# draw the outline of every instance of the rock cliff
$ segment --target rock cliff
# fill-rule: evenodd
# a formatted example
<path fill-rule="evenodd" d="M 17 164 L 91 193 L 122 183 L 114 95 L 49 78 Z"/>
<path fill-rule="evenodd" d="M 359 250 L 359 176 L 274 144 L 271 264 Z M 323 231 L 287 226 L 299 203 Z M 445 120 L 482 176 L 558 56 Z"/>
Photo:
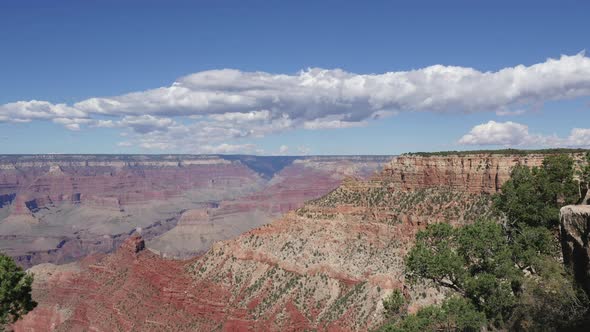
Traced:
<path fill-rule="evenodd" d="M 396 187 L 407 190 L 426 188 L 436 186 L 446 186 L 468 191 L 474 193 L 494 193 L 498 191 L 503 183 L 509 179 L 512 168 L 516 165 L 523 165 L 531 167 L 540 166 L 544 158 L 542 154 L 516 155 L 486 154 L 456 154 L 458 155 L 432 156 L 406 155 L 395 158 L 386 166 L 384 172 Z"/>
<path fill-rule="evenodd" d="M 570 205 L 562 208 L 560 212 L 560 229 L 564 262 L 568 266 L 572 269 L 577 280 L 584 287 L 586 292 L 590 295 L 590 205 Z"/>

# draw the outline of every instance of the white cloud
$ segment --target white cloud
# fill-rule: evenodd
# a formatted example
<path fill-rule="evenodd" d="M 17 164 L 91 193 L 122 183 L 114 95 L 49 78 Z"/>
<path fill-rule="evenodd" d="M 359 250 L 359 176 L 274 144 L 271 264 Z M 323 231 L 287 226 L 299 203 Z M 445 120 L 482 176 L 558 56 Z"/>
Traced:
<path fill-rule="evenodd" d="M 233 113 L 246 115 L 267 110 L 272 118 L 286 114 L 290 119 L 308 121 L 332 115 L 345 115 L 354 121 L 370 118 L 377 111 L 410 111 L 465 112 L 491 111 L 506 112 L 512 108 L 538 104 L 547 101 L 588 95 L 590 91 L 590 59 L 582 53 L 573 56 L 563 56 L 530 66 L 521 65 L 505 68 L 496 72 L 481 72 L 471 68 L 437 65 L 415 70 L 363 75 L 351 73 L 338 69 L 313 68 L 291 75 L 260 72 L 244 72 L 230 69 L 206 71 L 182 77 L 170 86 L 108 98 L 93 98 L 77 103 L 72 107 L 86 113 L 121 115 L 147 114 L 168 116 Z"/>
<path fill-rule="evenodd" d="M 531 134 L 527 125 L 522 124 L 509 121 L 507 122 L 500 122 L 490 121 L 486 123 L 474 126 L 469 133 L 464 135 L 457 143 L 464 145 L 495 145 L 510 146 L 559 147 L 590 147 L 590 129 L 574 128 L 568 137 L 562 138 L 555 135 L 549 135 Z"/>
<path fill-rule="evenodd" d="M 227 141 L 243 138 L 251 135 L 251 131 L 237 128 L 228 123 L 208 122 L 203 121 L 189 124 L 175 123 L 161 130 L 154 130 L 147 132 L 129 131 L 125 137 L 125 141 L 132 145 L 140 147 L 147 150 L 160 150 L 163 152 L 175 151 L 187 153 L 238 153 L 257 152 L 254 146 L 249 144 L 228 144 Z"/>
<path fill-rule="evenodd" d="M 524 109 L 518 109 L 516 110 L 500 110 L 496 111 L 496 115 L 501 116 L 516 116 L 525 114 L 527 111 Z"/>
<path fill-rule="evenodd" d="M 251 144 L 235 144 L 237 145 L 223 143 L 219 145 L 206 145 L 197 150 L 201 153 L 222 154 L 247 153 L 257 152 L 255 145 Z"/>
<path fill-rule="evenodd" d="M 118 127 L 118 125 L 115 121 L 111 120 L 99 120 L 94 123 L 94 126 L 98 127 L 107 128 L 113 128 Z"/>
<path fill-rule="evenodd" d="M 170 150 L 174 148 L 174 145 L 170 144 L 170 143 L 154 141 L 147 140 L 139 144 L 140 147 L 147 150 Z"/>
<path fill-rule="evenodd" d="M 86 113 L 76 108 L 63 104 L 52 104 L 46 101 L 30 100 L 32 101 L 21 101 L 0 105 L 0 121 L 5 122 L 29 122 L 33 120 L 46 120 L 58 118 L 82 118 L 87 117 Z"/>
<path fill-rule="evenodd" d="M 333 116 L 329 116 L 331 117 L 327 117 L 319 119 L 315 119 L 311 121 L 305 121 L 303 124 L 303 128 L 311 130 L 324 129 L 328 129 L 345 128 L 366 126 L 368 123 L 365 121 L 358 121 L 354 122 L 348 121 L 344 121 L 340 120 Z"/>
<path fill-rule="evenodd" d="M 565 56 L 529 66 L 520 65 L 493 72 L 484 72 L 464 67 L 436 65 L 420 69 L 379 74 L 356 74 L 337 69 L 312 68 L 293 74 L 277 74 L 262 72 L 246 72 L 230 69 L 204 71 L 179 78 L 169 86 L 110 97 L 94 97 L 71 105 L 50 103 L 46 101 L 21 101 L 0 105 L 0 122 L 26 122 L 38 120 L 49 120 L 62 125 L 71 130 L 80 130 L 83 126 L 117 128 L 128 131 L 131 144 L 148 148 L 190 149 L 195 146 L 214 146 L 244 137 L 262 137 L 269 134 L 297 128 L 313 129 L 345 128 L 366 125 L 370 122 L 403 112 L 437 112 L 441 113 L 494 112 L 499 115 L 518 115 L 529 109 L 535 109 L 547 101 L 590 96 L 590 58 L 583 53 L 571 56 Z M 495 139 L 507 144 L 520 139 L 509 135 L 520 135 L 515 126 L 510 133 L 495 132 Z M 465 145 L 471 140 L 476 141 L 476 132 L 462 139 Z"/>
<path fill-rule="evenodd" d="M 63 125 L 66 129 L 74 131 L 79 131 L 80 129 L 80 125 L 87 124 L 93 122 L 92 120 L 84 118 L 54 118 L 52 121 L 59 124 Z"/>
<path fill-rule="evenodd" d="M 531 136 L 529 133 L 528 126 L 516 123 L 510 121 L 502 123 L 490 121 L 487 123 L 478 125 L 472 128 L 470 132 L 462 137 L 459 141 L 460 144 L 469 145 L 519 145 L 528 143 Z"/>
<path fill-rule="evenodd" d="M 176 123 L 170 118 L 163 118 L 157 117 L 150 115 L 141 115 L 139 116 L 126 116 L 119 122 L 119 126 L 128 127 L 138 133 L 144 134 L 149 133 L 155 131 L 166 131 Z"/>
<path fill-rule="evenodd" d="M 284 155 L 288 153 L 289 149 L 290 148 L 286 145 L 281 145 L 279 149 L 279 154 Z"/>
<path fill-rule="evenodd" d="M 590 128 L 574 128 L 573 130 L 572 128 L 570 135 L 567 139 L 567 141 L 570 146 L 579 147 L 590 147 Z"/>
<path fill-rule="evenodd" d="M 73 107 L 63 104 L 54 104 L 44 101 L 30 100 L 32 101 L 21 101 L 0 105 L 0 122 L 26 123 L 35 120 L 51 120 L 55 123 L 63 125 L 67 129 L 75 131 L 80 130 L 80 125 L 84 124 L 88 124 L 93 121 L 88 118 L 88 114 Z"/>
<path fill-rule="evenodd" d="M 309 147 L 305 146 L 298 146 L 297 149 L 298 153 L 302 155 L 308 155 L 311 151 L 311 149 Z"/>
<path fill-rule="evenodd" d="M 253 121 L 265 121 L 271 119 L 271 115 L 270 111 L 266 110 L 260 111 L 254 111 L 243 113 L 237 113 L 233 112 L 221 114 L 214 114 L 209 117 L 216 121 L 233 121 L 237 122 L 248 121 L 248 122 Z"/>

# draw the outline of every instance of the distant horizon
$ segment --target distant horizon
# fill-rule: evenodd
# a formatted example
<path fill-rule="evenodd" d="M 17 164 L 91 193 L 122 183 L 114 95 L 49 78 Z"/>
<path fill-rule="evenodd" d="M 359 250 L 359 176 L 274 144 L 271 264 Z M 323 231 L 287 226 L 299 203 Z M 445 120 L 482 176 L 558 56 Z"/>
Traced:
<path fill-rule="evenodd" d="M 499 153 L 499 154 L 512 152 L 521 153 L 579 153 L 590 152 L 590 148 L 547 148 L 529 149 L 507 148 L 499 148 L 497 149 L 478 149 L 427 151 L 410 151 L 397 154 L 347 154 L 287 155 L 271 154 L 267 155 L 251 154 L 233 154 L 213 153 L 209 154 L 197 153 L 32 153 L 34 154 L 26 153 L 20 154 L 0 153 L 0 157 L 5 156 L 168 156 L 172 157 L 177 156 L 203 156 L 220 157 L 218 156 L 237 157 L 243 156 L 250 157 L 273 157 L 282 158 L 327 157 L 387 157 L 407 155 L 426 155 L 449 154 L 458 153 L 463 154 L 467 153 L 482 154 L 488 153 L 492 154 Z"/>

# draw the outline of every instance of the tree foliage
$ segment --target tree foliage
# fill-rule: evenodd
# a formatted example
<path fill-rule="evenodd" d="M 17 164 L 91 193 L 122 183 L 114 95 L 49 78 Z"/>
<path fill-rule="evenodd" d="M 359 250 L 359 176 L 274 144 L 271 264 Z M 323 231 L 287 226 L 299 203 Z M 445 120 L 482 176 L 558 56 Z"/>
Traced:
<path fill-rule="evenodd" d="M 505 214 L 512 227 L 520 227 L 526 225 L 534 227 L 542 226 L 551 229 L 555 229 L 559 220 L 559 208 L 565 205 L 573 204 L 579 200 L 579 186 L 574 179 L 574 162 L 572 158 L 566 155 L 552 155 L 545 158 L 540 168 L 535 167 L 531 169 L 526 166 L 516 166 L 511 173 L 511 178 L 502 187 L 501 193 L 496 196 L 494 201 L 496 208 Z"/>
<path fill-rule="evenodd" d="M 14 322 L 34 308 L 37 304 L 32 300 L 31 293 L 31 285 L 33 280 L 33 276 L 24 272 L 22 268 L 16 265 L 13 259 L 0 253 L 0 330 L 5 326 Z"/>
<path fill-rule="evenodd" d="M 416 245 L 410 252 L 407 258 L 407 275 L 412 279 L 421 278 L 430 280 L 439 285 L 452 289 L 466 298 L 489 319 L 499 324 L 505 322 L 516 302 L 513 287 L 521 282 L 522 272 L 513 265 L 511 248 L 501 226 L 494 221 L 480 220 L 473 224 L 458 228 L 453 227 L 447 224 L 431 224 L 425 230 L 418 233 Z"/>
<path fill-rule="evenodd" d="M 524 156 L 532 154 L 541 154 L 545 155 L 558 154 L 566 154 L 583 153 L 589 151 L 586 149 L 572 149 L 564 148 L 542 149 L 531 150 L 513 149 L 507 149 L 483 150 L 442 151 L 432 152 L 413 152 L 405 153 L 402 155 L 419 156 L 427 157 L 430 156 L 461 156 L 477 154 L 498 155 L 517 155 Z"/>
<path fill-rule="evenodd" d="M 395 317 L 400 314 L 402 310 L 405 303 L 404 297 L 402 293 L 399 289 L 395 289 L 392 293 L 387 296 L 383 301 L 383 304 L 386 316 L 389 318 Z"/>
<path fill-rule="evenodd" d="M 520 331 L 537 330 L 553 331 L 558 330 L 571 330 L 584 323 L 584 317 L 587 312 L 589 303 L 586 295 L 582 289 L 576 285 L 571 276 L 564 269 L 562 263 L 550 256 L 542 256 L 538 264 L 537 274 L 531 277 L 525 278 L 519 298 L 518 305 L 514 310 L 510 324 L 511 329 Z"/>
<path fill-rule="evenodd" d="M 583 167 L 581 177 L 582 177 L 582 181 L 586 183 L 588 186 L 590 183 L 590 152 L 587 152 L 585 156 L 586 161 L 586 165 Z"/>
<path fill-rule="evenodd" d="M 409 315 L 394 323 L 383 327 L 380 331 L 389 332 L 414 332 L 437 331 L 479 331 L 481 326 L 485 323 L 485 316 L 480 312 L 468 301 L 460 297 L 452 297 L 444 301 L 441 306 L 428 306 L 421 309 L 415 314 Z"/>
<path fill-rule="evenodd" d="M 501 192 L 494 199 L 494 206 L 503 216 L 503 220 L 480 220 L 472 224 L 456 228 L 446 224 L 431 224 L 424 230 L 417 233 L 415 245 L 406 258 L 406 274 L 409 280 L 425 279 L 452 290 L 456 295 L 448 300 L 441 306 L 430 306 L 387 326 L 388 331 L 424 331 L 428 330 L 453 331 L 478 330 L 485 325 L 494 329 L 523 330 L 565 330 L 576 327 L 588 312 L 589 300 L 559 260 L 559 244 L 555 236 L 559 218 L 559 210 L 563 205 L 575 203 L 580 197 L 579 185 L 574 178 L 574 161 L 566 155 L 552 155 L 546 157 L 541 167 L 531 169 L 524 166 L 518 166 L 513 169 L 510 180 L 503 185 Z M 590 164 L 581 172 L 581 180 L 590 173 Z M 465 314 L 456 317 L 451 313 L 457 308 Z"/>

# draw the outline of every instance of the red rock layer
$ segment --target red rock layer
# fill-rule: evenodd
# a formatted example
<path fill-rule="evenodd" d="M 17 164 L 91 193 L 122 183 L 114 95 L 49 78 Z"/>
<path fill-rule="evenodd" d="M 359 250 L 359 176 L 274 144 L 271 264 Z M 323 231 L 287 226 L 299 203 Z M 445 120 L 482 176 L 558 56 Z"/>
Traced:
<path fill-rule="evenodd" d="M 256 173 L 256 166 L 238 160 L 227 160 L 220 157 L 173 157 L 119 156 L 24 156 L 18 157 L 0 156 L 0 203 L 3 207 L 0 213 L 0 246 L 26 267 L 45 262 L 63 263 L 78 259 L 90 253 L 113 251 L 135 228 L 141 228 L 143 235 L 149 242 L 175 227 L 180 214 L 187 209 L 200 209 L 211 203 L 210 222 L 220 226 L 200 233 L 198 226 L 177 231 L 185 243 L 193 238 L 200 240 L 201 245 L 190 250 L 185 246 L 170 246 L 166 241 L 177 239 L 173 236 L 163 237 L 155 249 L 176 257 L 185 257 L 206 251 L 213 241 L 226 239 L 269 222 L 271 217 L 299 207 L 307 200 L 319 197 L 337 187 L 343 178 L 350 175 L 363 176 L 375 170 L 384 161 L 384 157 L 315 157 L 295 159 L 270 179 Z M 183 232 L 199 232 L 191 237 Z M 44 245 L 33 246 L 34 240 Z"/>
<path fill-rule="evenodd" d="M 526 155 L 473 154 L 473 155 L 423 156 L 405 155 L 394 158 L 384 169 L 384 174 L 396 187 L 406 190 L 440 186 L 446 186 L 474 193 L 494 193 L 499 190 L 502 184 L 510 178 L 510 172 L 515 165 L 540 166 L 545 155 L 532 154 Z"/>
<path fill-rule="evenodd" d="M 206 331 L 212 330 L 233 331 L 299 331 L 312 329 L 330 331 L 365 331 L 378 327 L 383 320 L 381 300 L 394 289 L 403 289 L 413 308 L 440 301 L 442 294 L 429 287 L 412 288 L 404 284 L 403 257 L 412 243 L 415 232 L 429 222 L 441 222 L 460 214 L 466 216 L 460 222 L 468 222 L 486 212 L 487 203 L 474 194 L 431 190 L 412 193 L 390 190 L 385 181 L 378 188 L 375 183 L 348 181 L 341 188 L 270 224 L 243 234 L 232 240 L 217 243 L 204 256 L 188 261 L 166 260 L 145 250 L 139 251 L 141 240 L 137 238 L 127 241 L 117 253 L 89 263 L 87 258 L 80 273 L 69 279 L 60 278 L 60 283 L 36 283 L 34 297 L 41 305 L 15 326 L 17 331 L 147 330 Z M 386 206 L 406 217 L 396 220 L 380 213 Z M 408 204 L 397 205 L 401 202 L 415 202 L 419 210 Z M 431 200 L 438 202 L 431 210 L 426 207 Z M 367 198 L 375 197 L 374 204 L 366 204 Z M 196 211 L 192 217 L 200 217 Z"/>
<path fill-rule="evenodd" d="M 252 229 L 268 223 L 285 212 L 299 208 L 307 201 L 318 198 L 338 187 L 342 180 L 350 174 L 363 176 L 370 172 L 348 167 L 350 160 L 338 160 L 338 162 L 330 161 L 328 170 L 314 161 L 310 163 L 295 163 L 286 167 L 272 178 L 263 189 L 234 200 L 226 200 L 208 208 L 186 211 L 179 222 L 173 229 L 154 240 L 149 241 L 149 247 L 166 257 L 187 258 L 203 253 L 210 248 L 213 242 L 232 238 Z M 374 164 L 363 166 L 372 171 L 376 168 Z"/>
<path fill-rule="evenodd" d="M 181 167 L 142 167 L 134 168 L 128 167 L 119 169 L 110 167 L 65 167 L 58 172 L 52 172 L 45 167 L 13 170 L 4 170 L 0 172 L 0 193 L 16 194 L 15 206 L 13 213 L 17 214 L 28 213 L 42 207 L 67 201 L 117 209 L 125 205 L 139 203 L 152 200 L 165 200 L 179 195 L 188 190 L 200 188 L 223 187 L 237 187 L 261 180 L 257 174 L 240 163 L 192 165 Z"/>
<path fill-rule="evenodd" d="M 225 209 L 246 211 L 254 209 L 263 210 L 270 214 L 274 215 L 286 212 L 301 207 L 306 201 L 320 197 L 326 194 L 330 191 L 338 187 L 345 175 L 337 172 L 337 169 L 332 173 L 298 164 L 295 164 L 287 167 L 278 174 L 277 178 L 262 190 L 246 196 L 237 201 L 230 201 L 224 202 L 220 208 L 220 213 Z"/>

